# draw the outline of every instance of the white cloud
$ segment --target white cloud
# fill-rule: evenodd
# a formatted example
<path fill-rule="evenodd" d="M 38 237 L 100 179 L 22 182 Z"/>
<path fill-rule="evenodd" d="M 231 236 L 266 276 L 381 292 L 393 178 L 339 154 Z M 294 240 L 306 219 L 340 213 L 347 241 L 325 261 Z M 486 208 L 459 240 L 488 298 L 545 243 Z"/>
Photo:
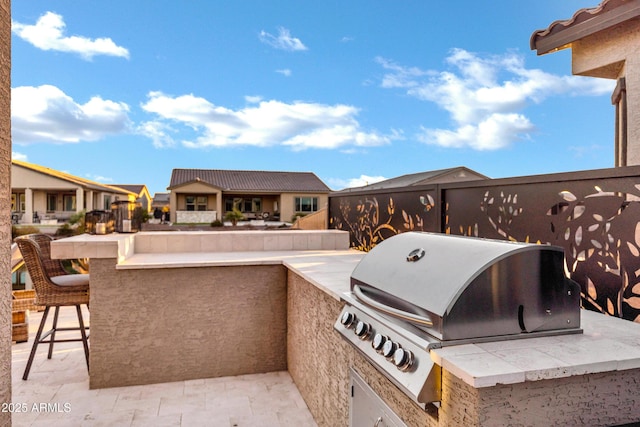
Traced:
<path fill-rule="evenodd" d="M 57 87 L 49 85 L 43 85 L 37 87 L 25 86 L 13 88 L 11 92 L 12 126 L 12 139 L 14 143 L 23 144 L 38 142 L 74 143 L 82 141 L 93 141 L 98 140 L 106 136 L 126 132 L 130 126 L 128 115 L 129 108 L 126 104 L 102 99 L 96 95 L 84 104 L 77 103 Z"/>
<path fill-rule="evenodd" d="M 359 187 L 376 183 L 382 181 L 386 180 L 387 178 L 383 176 L 375 176 L 361 175 L 357 178 L 352 178 L 347 181 L 347 188 Z"/>
<path fill-rule="evenodd" d="M 259 37 L 262 42 L 271 46 L 277 49 L 289 51 L 303 51 L 308 49 L 302 42 L 301 40 L 291 35 L 289 30 L 279 26 L 277 36 L 269 33 L 264 30 L 260 32 Z"/>
<path fill-rule="evenodd" d="M 503 148 L 520 139 L 526 139 L 535 127 L 527 117 L 520 112 L 531 102 L 538 103 L 551 96 L 564 95 L 576 96 L 609 94 L 613 89 L 614 81 L 573 76 L 557 76 L 538 69 L 526 69 L 522 56 L 512 53 L 483 57 L 461 49 L 454 49 L 446 60 L 452 69 L 447 71 L 427 71 L 412 67 L 404 67 L 383 58 L 377 58 L 377 62 L 387 71 L 380 82 L 383 88 L 402 88 L 411 96 L 434 103 L 449 113 L 455 125 L 455 129 L 436 129 L 423 127 L 418 139 L 426 143 L 449 147 L 470 147 L 477 150 L 493 150 Z"/>
<path fill-rule="evenodd" d="M 12 151 L 11 156 L 12 159 L 23 161 L 28 161 L 27 155 L 25 154 L 20 153 Z"/>
<path fill-rule="evenodd" d="M 325 181 L 333 188 L 340 189 L 361 187 L 367 185 L 373 184 L 388 179 L 388 178 L 381 176 L 369 176 L 364 174 L 356 178 L 343 179 L 339 178 L 329 178 Z"/>
<path fill-rule="evenodd" d="M 245 98 L 246 102 L 251 103 L 253 104 L 258 103 L 263 99 L 261 96 L 245 96 Z"/>
<path fill-rule="evenodd" d="M 291 147 L 294 151 L 310 148 L 332 149 L 353 146 L 364 147 L 388 144 L 391 140 L 400 138 L 396 132 L 386 135 L 375 132 L 364 131 L 356 119 L 358 112 L 356 107 L 341 104 L 331 105 L 303 102 L 286 103 L 274 100 L 260 101 L 238 110 L 217 106 L 204 99 L 191 94 L 174 97 L 158 92 L 149 92 L 148 101 L 141 106 L 145 111 L 156 114 L 158 119 L 146 124 L 153 130 L 164 129 L 168 126 L 180 126 L 196 134 L 192 140 L 183 140 L 182 145 L 191 148 L 242 146 L 266 147 L 279 145 Z M 153 131 L 149 136 L 154 139 Z"/>
<path fill-rule="evenodd" d="M 154 147 L 159 148 L 166 148 L 175 146 L 175 141 L 170 134 L 176 132 L 169 124 L 158 121 L 149 121 L 143 122 L 137 127 L 137 133 L 151 139 Z"/>
<path fill-rule="evenodd" d="M 107 177 L 106 177 L 99 175 L 86 174 L 85 177 L 90 180 L 103 183 L 109 184 L 114 182 L 113 178 Z"/>
<path fill-rule="evenodd" d="M 92 39 L 81 36 L 65 36 L 64 33 L 66 25 L 63 20 L 62 16 L 52 12 L 47 12 L 38 19 L 35 25 L 23 24 L 12 20 L 12 31 L 19 37 L 38 48 L 44 50 L 50 50 L 73 53 L 79 54 L 82 58 L 89 60 L 98 55 L 105 55 L 129 58 L 129 51 L 125 48 L 117 45 L 109 38 L 102 38 Z"/>
<path fill-rule="evenodd" d="M 276 70 L 276 72 L 281 74 L 285 76 L 286 77 L 290 77 L 292 75 L 292 71 L 289 69 L 278 69 L 280 70 Z"/>

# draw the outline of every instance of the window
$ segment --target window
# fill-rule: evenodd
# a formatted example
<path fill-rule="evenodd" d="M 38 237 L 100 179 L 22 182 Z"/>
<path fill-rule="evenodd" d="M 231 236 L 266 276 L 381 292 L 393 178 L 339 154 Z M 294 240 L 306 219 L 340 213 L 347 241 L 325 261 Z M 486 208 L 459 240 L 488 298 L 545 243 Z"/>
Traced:
<path fill-rule="evenodd" d="M 252 201 L 252 212 L 261 212 L 262 210 L 262 199 L 260 198 L 253 198 Z"/>
<path fill-rule="evenodd" d="M 63 195 L 63 210 L 66 211 L 75 211 L 76 209 L 76 197 L 75 195 L 65 194 L 67 195 Z"/>
<path fill-rule="evenodd" d="M 25 289 L 26 277 L 26 268 L 24 265 L 16 271 L 12 273 L 12 290 L 23 290 Z"/>
<path fill-rule="evenodd" d="M 14 211 L 24 212 L 25 210 L 25 194 L 23 193 L 12 193 L 11 196 L 11 210 Z"/>
<path fill-rule="evenodd" d="M 318 197 L 295 197 L 295 212 L 314 212 L 318 210 Z"/>
<path fill-rule="evenodd" d="M 194 196 L 185 196 L 186 208 L 187 211 L 207 211 L 207 196 L 198 196 L 192 195 Z"/>
<path fill-rule="evenodd" d="M 57 194 L 52 194 L 48 193 L 47 196 L 47 212 L 55 212 L 57 209 Z"/>
<path fill-rule="evenodd" d="M 225 200 L 225 211 L 232 211 L 234 207 L 243 212 L 255 213 L 262 211 L 262 198 L 236 198 L 226 197 Z"/>

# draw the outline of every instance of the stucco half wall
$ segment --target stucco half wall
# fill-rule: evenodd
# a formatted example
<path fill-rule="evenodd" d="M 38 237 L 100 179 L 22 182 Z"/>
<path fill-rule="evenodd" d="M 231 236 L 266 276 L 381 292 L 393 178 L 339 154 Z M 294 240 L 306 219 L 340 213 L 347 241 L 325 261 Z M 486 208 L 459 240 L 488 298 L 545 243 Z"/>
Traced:
<path fill-rule="evenodd" d="M 11 302 L 10 247 L 11 234 L 10 225 L 10 183 L 11 151 L 11 121 L 10 117 L 11 91 L 11 12 L 9 0 L 0 0 L 0 160 L 0 186 L 3 190 L 0 196 L 0 237 L 4 243 L 0 251 L 0 267 L 4 273 L 0 277 L 0 402 L 12 402 L 11 386 Z M 0 411 L 0 425 L 11 425 L 11 413 Z"/>
<path fill-rule="evenodd" d="M 90 388 L 99 388 L 248 374 L 286 370 L 286 273 L 283 264 L 269 265 L 117 270 L 115 259 L 91 259 L 91 321 Z"/>

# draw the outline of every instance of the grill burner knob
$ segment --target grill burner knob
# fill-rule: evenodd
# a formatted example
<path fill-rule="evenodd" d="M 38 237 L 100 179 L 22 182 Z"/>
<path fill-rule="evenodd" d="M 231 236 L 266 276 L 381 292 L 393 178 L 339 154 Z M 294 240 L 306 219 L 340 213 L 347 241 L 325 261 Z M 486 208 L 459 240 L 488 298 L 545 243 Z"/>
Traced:
<path fill-rule="evenodd" d="M 345 326 L 347 328 L 351 328 L 356 319 L 355 315 L 347 311 L 342 316 L 340 320 L 341 324 Z"/>
<path fill-rule="evenodd" d="M 410 369 L 414 361 L 414 357 L 411 351 L 402 348 L 398 348 L 395 352 L 393 356 L 393 362 L 396 366 L 396 367 L 402 371 L 406 371 Z"/>
<path fill-rule="evenodd" d="M 371 332 L 371 327 L 369 324 L 362 321 L 358 321 L 355 327 L 354 331 L 357 336 L 361 339 L 364 340 L 368 338 L 370 336 Z"/>
<path fill-rule="evenodd" d="M 382 350 L 384 345 L 388 340 L 389 342 L 389 337 L 383 335 L 379 333 L 376 333 L 372 341 L 372 345 L 373 349 L 380 353 Z"/>
<path fill-rule="evenodd" d="M 396 343 L 390 340 L 386 340 L 382 348 L 382 355 L 387 358 L 391 358 L 394 354 L 398 346 Z"/>

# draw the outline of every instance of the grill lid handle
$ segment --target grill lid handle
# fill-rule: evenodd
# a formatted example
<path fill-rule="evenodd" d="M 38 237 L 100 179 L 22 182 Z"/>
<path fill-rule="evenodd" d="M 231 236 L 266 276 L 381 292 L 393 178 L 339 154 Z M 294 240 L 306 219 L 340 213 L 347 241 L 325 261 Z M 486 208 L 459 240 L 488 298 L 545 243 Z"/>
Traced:
<path fill-rule="evenodd" d="M 378 302 L 367 296 L 362 290 L 360 285 L 353 285 L 353 291 L 358 299 L 363 303 L 375 309 L 397 318 L 404 319 L 416 323 L 430 327 L 433 327 L 433 322 L 430 317 L 423 315 L 419 315 L 394 308 Z"/>
<path fill-rule="evenodd" d="M 414 262 L 418 261 L 424 257 L 426 253 L 424 249 L 420 248 L 417 248 L 412 251 L 408 254 L 406 258 L 407 262 Z"/>

